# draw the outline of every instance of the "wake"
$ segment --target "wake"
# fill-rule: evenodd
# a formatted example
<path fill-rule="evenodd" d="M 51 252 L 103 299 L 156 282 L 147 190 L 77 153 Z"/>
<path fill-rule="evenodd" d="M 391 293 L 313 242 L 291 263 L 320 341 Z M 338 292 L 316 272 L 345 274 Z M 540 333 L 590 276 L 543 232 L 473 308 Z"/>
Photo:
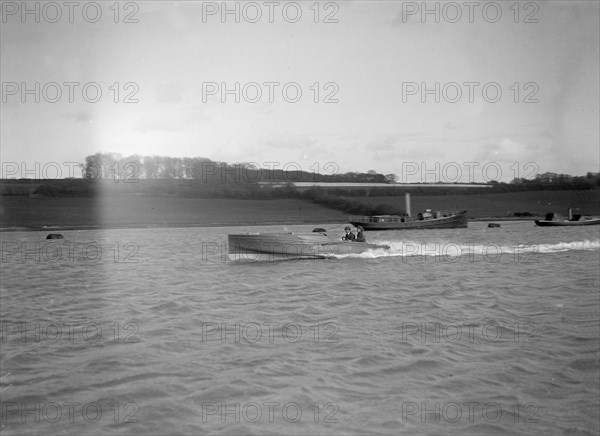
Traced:
<path fill-rule="evenodd" d="M 424 258 L 431 257 L 451 259 L 457 259 L 463 257 L 471 258 L 480 257 L 487 259 L 498 260 L 504 255 L 513 255 L 516 259 L 528 257 L 537 254 L 544 254 L 574 251 L 598 251 L 600 247 L 600 240 L 584 240 L 543 244 L 516 244 L 504 245 L 491 242 L 487 244 L 467 243 L 461 243 L 448 241 L 442 242 L 402 241 L 377 241 L 378 244 L 386 244 L 390 246 L 389 250 L 380 249 L 370 250 L 359 254 L 331 255 L 336 258 L 363 258 L 368 259 L 386 257 L 419 257 Z"/>

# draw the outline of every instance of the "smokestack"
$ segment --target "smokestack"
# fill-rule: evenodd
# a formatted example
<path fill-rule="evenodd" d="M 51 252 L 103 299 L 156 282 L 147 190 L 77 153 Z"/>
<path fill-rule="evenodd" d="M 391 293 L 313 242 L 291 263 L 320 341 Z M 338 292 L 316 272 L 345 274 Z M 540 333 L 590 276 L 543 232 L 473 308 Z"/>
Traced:
<path fill-rule="evenodd" d="M 410 195 L 409 193 L 405 193 L 405 210 L 408 217 L 411 217 L 411 208 L 410 199 Z"/>
<path fill-rule="evenodd" d="M 572 219 L 572 208 L 568 208 L 568 220 L 571 221 Z"/>

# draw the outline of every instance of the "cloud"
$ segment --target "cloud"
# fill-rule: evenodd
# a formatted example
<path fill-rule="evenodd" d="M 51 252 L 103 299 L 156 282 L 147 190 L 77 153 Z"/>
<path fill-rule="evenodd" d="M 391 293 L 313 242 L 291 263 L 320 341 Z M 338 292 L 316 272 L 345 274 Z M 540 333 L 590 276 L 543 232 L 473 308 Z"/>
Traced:
<path fill-rule="evenodd" d="M 179 83 L 171 83 L 169 84 L 162 84 L 157 87 L 156 92 L 156 97 L 159 103 L 176 103 L 182 101 L 183 97 L 182 98 L 183 86 Z"/>
<path fill-rule="evenodd" d="M 84 123 L 89 122 L 94 120 L 94 116 L 92 115 L 91 111 L 87 110 L 80 110 L 80 111 L 66 115 L 65 114 L 65 118 L 74 120 L 76 122 L 80 122 Z"/>
<path fill-rule="evenodd" d="M 153 111 L 146 114 L 139 119 L 135 124 L 135 130 L 139 132 L 146 133 L 153 131 L 163 131 L 174 132 L 182 130 L 185 126 L 185 121 L 181 116 L 177 116 L 173 112 L 163 111 L 159 112 L 157 111 Z"/>
<path fill-rule="evenodd" d="M 271 148 L 282 149 L 297 149 L 311 147 L 316 144 L 316 140 L 305 135 L 297 137 L 277 137 L 269 139 L 263 142 L 264 146 Z"/>
<path fill-rule="evenodd" d="M 377 154 L 384 151 L 387 152 L 394 151 L 396 148 L 398 139 L 397 135 L 385 135 L 385 136 L 374 139 L 370 141 L 365 146 L 365 150 L 373 152 Z"/>

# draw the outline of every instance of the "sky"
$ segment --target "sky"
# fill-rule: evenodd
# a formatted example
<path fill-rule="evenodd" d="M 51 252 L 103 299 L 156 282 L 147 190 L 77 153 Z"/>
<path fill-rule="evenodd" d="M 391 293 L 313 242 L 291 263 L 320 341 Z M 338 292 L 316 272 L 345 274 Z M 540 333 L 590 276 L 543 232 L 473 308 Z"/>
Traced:
<path fill-rule="evenodd" d="M 578 175 L 600 171 L 600 3 L 596 1 L 480 2 L 267 2 L 84 2 L 2 2 L 0 75 L 2 84 L 0 155 L 3 177 L 58 176 L 67 177 L 72 164 L 95 152 L 204 158 L 231 163 L 252 162 L 259 167 L 335 173 L 378 171 L 397 174 L 399 182 L 505 181 L 550 172 Z"/>

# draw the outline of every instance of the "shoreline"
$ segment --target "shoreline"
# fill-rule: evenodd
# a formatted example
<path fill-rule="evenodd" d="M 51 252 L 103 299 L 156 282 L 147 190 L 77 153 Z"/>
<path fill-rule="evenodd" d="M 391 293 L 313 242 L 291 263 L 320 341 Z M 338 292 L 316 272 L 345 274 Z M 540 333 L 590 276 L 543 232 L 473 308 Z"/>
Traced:
<path fill-rule="evenodd" d="M 184 228 L 293 225 L 345 225 L 353 214 L 340 211 L 308 200 L 296 199 L 247 200 L 239 199 L 210 199 L 175 197 L 141 197 L 137 196 L 101 197 L 45 197 L 3 196 L 0 205 L 0 233 L 20 231 L 44 231 L 122 229 Z M 413 211 L 430 209 L 437 210 L 462 209 L 468 210 L 468 222 L 492 222 L 531 221 L 544 217 L 549 211 L 564 214 L 569 206 L 585 215 L 600 216 L 600 190 L 590 191 L 549 191 L 476 195 L 444 195 L 412 197 Z M 353 198 L 370 205 L 399 203 L 399 197 L 381 197 L 367 196 Z M 514 216 L 515 213 L 525 214 L 529 216 Z"/>
<path fill-rule="evenodd" d="M 204 228 L 227 227 L 245 227 L 279 225 L 309 225 L 309 222 L 294 222 L 288 221 L 284 222 L 276 221 L 271 222 L 239 223 L 218 223 L 196 224 L 184 224 L 180 223 L 168 224 L 152 224 L 144 225 L 140 224 L 124 225 L 92 226 L 88 225 L 76 226 L 57 226 L 35 227 L 20 227 L 0 228 L 0 233 L 6 232 L 31 231 L 51 231 L 88 230 L 104 230 L 127 229 L 154 229 L 177 228 Z M 347 223 L 333 222 L 320 222 L 314 225 L 336 224 L 343 225 Z"/>
<path fill-rule="evenodd" d="M 206 228 L 229 227 L 252 227 L 286 225 L 321 225 L 337 225 L 342 226 L 350 223 L 342 221 L 323 221 L 316 223 L 312 221 L 265 221 L 261 222 L 246 223 L 242 222 L 198 223 L 148 224 L 121 224 L 100 226 L 88 225 L 42 226 L 29 226 L 0 228 L 0 233 L 21 232 L 50 231 L 48 232 L 61 231 L 84 230 L 109 230 L 132 229 L 153 229 L 186 228 Z M 467 220 L 470 222 L 488 222 L 499 221 L 506 222 L 533 221 L 544 217 L 478 217 Z"/>

